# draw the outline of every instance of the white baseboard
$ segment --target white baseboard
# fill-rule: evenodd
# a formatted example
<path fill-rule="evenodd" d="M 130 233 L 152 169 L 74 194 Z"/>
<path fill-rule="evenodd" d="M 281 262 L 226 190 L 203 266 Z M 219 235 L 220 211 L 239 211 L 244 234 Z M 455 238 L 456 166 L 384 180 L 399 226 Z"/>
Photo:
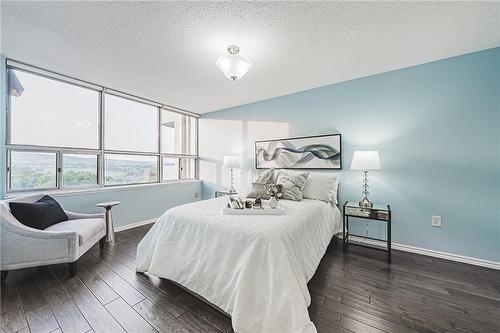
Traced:
<path fill-rule="evenodd" d="M 153 218 L 151 219 L 145 220 L 132 223 L 122 226 L 117 227 L 115 228 L 115 232 L 119 232 L 130 229 L 146 225 L 151 224 L 156 222 L 159 218 Z"/>
<path fill-rule="evenodd" d="M 448 260 L 458 262 L 479 266 L 493 269 L 500 270 L 500 262 L 491 261 L 478 258 L 471 257 L 465 256 L 444 252 L 427 249 L 396 243 L 392 243 L 392 249 L 424 255 Z M 353 239 L 360 243 L 364 243 L 372 245 L 380 245 L 381 242 L 374 240 L 369 239 L 365 239 L 353 236 Z"/>
<path fill-rule="evenodd" d="M 500 262 L 498 262 L 477 258 L 465 256 L 444 252 L 426 249 L 397 243 L 393 243 L 392 246 L 393 249 L 420 254 L 443 259 L 474 265 L 479 266 L 485 267 L 493 269 L 500 270 Z"/>

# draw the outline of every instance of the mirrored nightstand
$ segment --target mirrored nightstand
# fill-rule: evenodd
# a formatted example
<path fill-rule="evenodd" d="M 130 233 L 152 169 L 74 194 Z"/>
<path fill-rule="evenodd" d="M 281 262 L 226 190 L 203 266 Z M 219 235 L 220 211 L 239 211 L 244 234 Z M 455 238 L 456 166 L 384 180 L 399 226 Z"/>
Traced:
<path fill-rule="evenodd" d="M 349 245 L 353 245 L 367 247 L 388 252 L 387 253 L 387 261 L 391 264 L 391 209 L 389 205 L 375 204 L 370 208 L 361 208 L 358 202 L 348 201 L 343 205 L 343 252 L 347 251 Z M 351 234 L 349 231 L 349 217 L 353 218 L 357 218 L 380 221 L 386 222 L 387 230 L 387 239 L 378 239 L 360 235 Z M 352 241 L 351 243 L 351 237 L 367 239 L 385 243 L 387 246 L 380 246 Z"/>
<path fill-rule="evenodd" d="M 215 198 L 222 196 L 232 195 L 236 195 L 238 194 L 237 192 L 233 193 L 231 193 L 228 191 L 215 191 Z"/>

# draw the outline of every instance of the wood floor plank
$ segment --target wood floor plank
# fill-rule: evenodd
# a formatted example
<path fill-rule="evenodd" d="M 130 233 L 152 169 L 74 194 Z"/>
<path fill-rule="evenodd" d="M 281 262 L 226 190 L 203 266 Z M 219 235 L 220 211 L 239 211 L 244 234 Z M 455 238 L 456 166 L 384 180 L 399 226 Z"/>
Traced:
<path fill-rule="evenodd" d="M 53 275 L 49 272 L 47 268 L 39 268 L 35 274 L 35 279 L 47 302 L 50 306 L 62 331 L 66 333 L 84 333 L 91 329 L 87 322 L 77 307 Z"/>
<path fill-rule="evenodd" d="M 131 285 L 124 280 L 107 266 L 100 260 L 98 258 L 90 256 L 86 256 L 85 258 L 90 264 L 97 274 L 125 301 L 132 306 L 147 298 L 143 295 Z"/>
<path fill-rule="evenodd" d="M 222 332 L 228 332 L 232 327 L 231 322 L 231 318 L 227 316 L 213 307 L 203 302 L 197 302 L 190 307 L 191 312 L 192 311 L 202 318 L 210 324 L 218 329 Z"/>
<path fill-rule="evenodd" d="M 78 272 L 78 276 L 87 287 L 96 297 L 103 305 L 105 305 L 120 297 L 94 270 L 93 270 L 91 266 L 82 260 L 79 264 Z"/>
<path fill-rule="evenodd" d="M 351 318 L 346 316 L 342 316 L 340 322 L 340 326 L 346 329 L 355 333 L 385 333 L 385 332 L 374 327 L 368 325 L 360 321 Z"/>
<path fill-rule="evenodd" d="M 185 333 L 190 332 L 183 328 L 178 321 L 165 311 L 149 300 L 147 299 L 135 305 L 133 308 L 159 332 Z"/>
<path fill-rule="evenodd" d="M 197 333 L 201 332 L 208 333 L 223 333 L 190 310 L 188 310 L 181 316 L 178 319 L 180 323 L 188 332 L 193 333 Z"/>
<path fill-rule="evenodd" d="M 67 271 L 63 268 L 59 266 L 51 267 L 51 270 L 75 303 L 93 330 L 97 333 L 126 332 L 119 324 L 109 313 L 78 277 L 68 278 Z"/>
<path fill-rule="evenodd" d="M 30 331 L 28 327 L 26 327 L 18 331 L 15 332 L 17 333 L 30 333 Z"/>
<path fill-rule="evenodd" d="M 28 327 L 28 326 L 21 302 L 17 293 L 15 283 L 16 275 L 11 273 L 11 277 L 3 283 L 2 282 L 0 293 L 1 300 L 0 307 L 1 310 L 0 327 L 1 332 L 10 333 L 20 331 Z"/>
<path fill-rule="evenodd" d="M 157 332 L 153 327 L 122 299 L 120 298 L 106 305 L 106 308 L 128 333 L 140 333 Z"/>
<path fill-rule="evenodd" d="M 409 332 L 416 333 L 412 329 L 403 326 L 401 322 L 397 317 L 393 318 L 387 318 L 387 314 L 382 312 L 372 310 L 368 312 L 363 309 L 359 309 L 358 305 L 354 306 L 350 306 L 349 304 L 335 302 L 326 297 L 323 307 L 329 310 L 338 312 L 341 315 L 340 326 L 352 331 L 354 329 L 341 324 L 344 317 L 348 317 L 364 324 L 382 331 L 401 333 L 405 333 Z M 355 327 L 362 326 L 356 323 L 352 323 L 358 325 Z M 344 319 L 345 322 L 348 319 Z"/>
<path fill-rule="evenodd" d="M 21 278 L 21 280 L 17 282 L 17 288 L 30 331 L 33 333 L 49 333 L 59 328 L 57 321 L 50 307 L 47 303 L 33 277 L 34 276 L 26 276 Z"/>
<path fill-rule="evenodd" d="M 121 263 L 121 262 L 108 254 L 103 254 L 99 257 L 103 262 L 122 278 L 132 285 L 150 300 L 172 316 L 172 317 L 176 318 L 183 314 L 187 310 L 187 306 L 178 301 L 153 284 L 142 274 L 137 273 Z"/>

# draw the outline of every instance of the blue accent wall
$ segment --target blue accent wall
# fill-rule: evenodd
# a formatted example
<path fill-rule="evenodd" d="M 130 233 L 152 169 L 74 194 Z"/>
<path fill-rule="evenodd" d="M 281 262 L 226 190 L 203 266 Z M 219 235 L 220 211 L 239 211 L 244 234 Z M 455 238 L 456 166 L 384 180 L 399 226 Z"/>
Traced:
<path fill-rule="evenodd" d="M 203 199 L 211 197 L 215 188 L 221 188 L 224 180 L 221 156 L 241 152 L 243 159 L 242 173 L 253 165 L 253 142 L 255 138 L 264 139 L 282 138 L 284 134 L 292 137 L 336 133 L 342 133 L 343 165 L 340 201 L 361 199 L 361 172 L 349 170 L 354 150 L 379 150 L 383 170 L 370 173 L 371 201 L 390 204 L 393 211 L 393 242 L 401 244 L 500 262 L 500 47 L 479 52 L 349 81 L 202 115 L 200 126 L 200 150 Z M 352 227 L 353 231 L 375 237 L 385 237 L 384 226 L 360 221 Z M 211 154 L 208 145 L 202 144 L 216 134 L 221 145 L 228 145 L 227 151 Z M 431 226 L 431 215 L 441 215 L 443 225 L 440 229 Z M 241 144 L 240 149 L 231 146 L 232 141 Z M 258 128 L 258 135 L 251 134 Z"/>

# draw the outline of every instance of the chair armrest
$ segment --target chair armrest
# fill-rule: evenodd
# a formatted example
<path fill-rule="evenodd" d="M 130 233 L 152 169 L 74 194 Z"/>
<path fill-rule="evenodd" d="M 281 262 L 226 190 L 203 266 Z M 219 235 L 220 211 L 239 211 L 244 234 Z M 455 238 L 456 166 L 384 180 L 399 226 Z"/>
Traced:
<path fill-rule="evenodd" d="M 80 255 L 79 250 L 78 233 L 74 231 L 48 231 L 31 228 L 23 225 L 10 216 L 3 215 L 0 220 L 1 224 L 0 242 L 1 244 L 1 254 L 0 269 L 5 270 L 14 269 L 65 262 L 71 262 L 77 259 Z"/>
<path fill-rule="evenodd" d="M 37 239 L 45 239 L 49 240 L 60 239 L 77 239 L 78 235 L 76 231 L 67 231 L 69 232 L 61 231 L 51 231 L 41 230 L 25 226 L 19 223 L 13 223 L 9 222 L 7 218 L 1 218 L 1 227 L 2 231 L 8 231 L 12 233 L 17 234 L 23 237 Z"/>
<path fill-rule="evenodd" d="M 100 218 L 104 219 L 105 217 L 105 213 L 94 213 L 90 214 L 78 213 L 65 210 L 66 215 L 67 215 L 69 220 L 82 219 L 96 218 Z"/>

